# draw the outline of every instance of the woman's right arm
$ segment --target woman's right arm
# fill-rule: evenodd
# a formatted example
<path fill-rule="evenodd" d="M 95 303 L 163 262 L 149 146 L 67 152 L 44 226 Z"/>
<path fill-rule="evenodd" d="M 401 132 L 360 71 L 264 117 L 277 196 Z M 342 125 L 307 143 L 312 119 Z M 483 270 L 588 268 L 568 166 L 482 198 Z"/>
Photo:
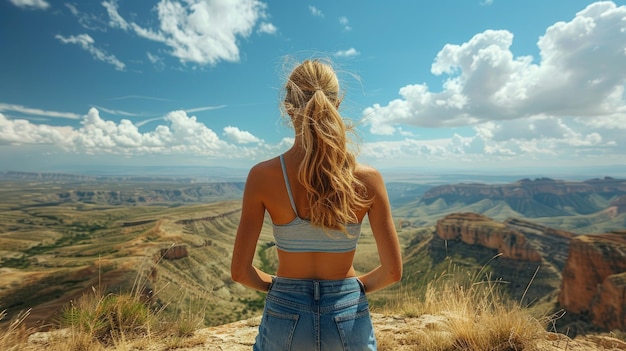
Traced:
<path fill-rule="evenodd" d="M 270 275 L 262 271 L 253 265 L 253 261 L 257 244 L 263 224 L 265 213 L 265 207 L 263 203 L 262 196 L 263 183 L 262 168 L 257 165 L 251 169 L 246 182 L 243 196 L 241 217 L 236 236 L 234 246 L 231 265 L 231 275 L 233 280 L 247 286 L 262 292 L 266 292 L 269 288 L 272 278 Z"/>
<path fill-rule="evenodd" d="M 368 193 L 373 194 L 373 202 L 368 212 L 368 217 L 378 250 L 380 265 L 371 271 L 363 275 L 358 277 L 364 285 L 367 293 L 381 289 L 400 280 L 402 276 L 402 260 L 400 246 L 391 212 L 388 196 L 383 179 L 378 171 L 372 169 L 368 171 L 366 179 L 368 186 Z"/>

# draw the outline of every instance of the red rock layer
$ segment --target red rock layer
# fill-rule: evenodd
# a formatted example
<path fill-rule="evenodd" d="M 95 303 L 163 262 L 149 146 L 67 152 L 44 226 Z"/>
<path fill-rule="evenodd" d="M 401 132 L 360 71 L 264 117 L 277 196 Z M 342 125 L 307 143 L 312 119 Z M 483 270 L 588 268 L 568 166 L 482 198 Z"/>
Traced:
<path fill-rule="evenodd" d="M 471 245 L 480 245 L 488 248 L 495 249 L 505 257 L 516 260 L 536 262 L 541 261 L 541 255 L 526 241 L 526 237 L 521 233 L 515 230 L 508 228 L 505 224 L 497 222 L 483 215 L 472 213 L 459 213 L 449 215 L 439 220 L 436 227 L 437 234 L 444 240 L 454 240 L 459 239 L 465 243 Z"/>
<path fill-rule="evenodd" d="M 563 273 L 563 278 L 559 296 L 559 303 L 568 311 L 575 313 L 589 313 L 594 324 L 610 329 L 621 329 L 626 328 L 626 233 L 609 233 L 579 236 L 571 240 L 569 255 Z"/>

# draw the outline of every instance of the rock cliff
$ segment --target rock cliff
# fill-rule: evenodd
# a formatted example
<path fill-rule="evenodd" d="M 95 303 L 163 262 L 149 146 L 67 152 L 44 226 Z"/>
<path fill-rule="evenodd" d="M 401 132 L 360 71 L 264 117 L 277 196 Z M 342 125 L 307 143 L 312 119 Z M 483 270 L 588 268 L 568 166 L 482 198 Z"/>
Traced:
<path fill-rule="evenodd" d="M 579 314 L 588 314 L 595 325 L 610 329 L 626 329 L 626 231 L 610 233 L 587 235 L 577 237 L 571 240 L 568 258 L 564 270 L 558 301 L 567 311 Z"/>
<path fill-rule="evenodd" d="M 471 245 L 480 245 L 487 248 L 495 249 L 506 258 L 517 260 L 535 262 L 540 262 L 542 258 L 535 248 L 528 242 L 523 234 L 516 230 L 508 228 L 504 223 L 497 222 L 485 216 L 473 213 L 450 214 L 437 222 L 436 229 L 438 235 L 445 240 L 454 240 L 459 239 L 465 243 Z"/>
<path fill-rule="evenodd" d="M 523 220 L 509 219 L 503 222 L 499 222 L 482 215 L 471 213 L 457 213 L 446 216 L 438 221 L 435 232 L 431 239 L 415 244 L 416 248 L 407 251 L 405 269 L 410 272 L 414 260 L 418 262 L 422 261 L 421 257 L 432 257 L 432 265 L 445 264 L 449 257 L 463 265 L 473 262 L 478 265 L 477 269 L 488 265 L 491 280 L 501 280 L 507 283 L 507 289 L 513 298 L 524 304 L 532 304 L 540 302 L 556 303 L 558 291 L 561 281 L 561 275 L 567 256 L 569 243 L 574 234 L 566 231 L 556 230 Z M 419 270 L 430 269 L 422 266 Z M 493 259 L 498 253 L 502 255 Z"/>
<path fill-rule="evenodd" d="M 161 249 L 160 251 L 160 255 L 163 259 L 172 260 L 184 258 L 188 257 L 189 254 L 186 245 L 175 245 L 170 247 Z"/>

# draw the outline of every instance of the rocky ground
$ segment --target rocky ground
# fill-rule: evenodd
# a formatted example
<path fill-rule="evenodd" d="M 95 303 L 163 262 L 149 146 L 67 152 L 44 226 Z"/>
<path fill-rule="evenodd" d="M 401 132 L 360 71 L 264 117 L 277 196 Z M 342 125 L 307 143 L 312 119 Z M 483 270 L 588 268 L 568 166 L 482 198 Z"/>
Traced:
<path fill-rule="evenodd" d="M 184 340 L 178 340 L 174 346 L 172 340 L 159 342 L 143 340 L 129 341 L 123 350 L 136 350 L 161 351 L 174 349 L 184 351 L 247 351 L 251 350 L 256 335 L 260 317 L 250 319 L 219 326 L 197 330 L 194 335 Z M 423 315 L 419 317 L 405 317 L 374 314 L 372 316 L 381 350 L 392 350 L 396 351 L 421 350 L 420 345 L 415 342 L 415 334 L 436 332 L 445 317 L 429 315 Z M 626 342 L 606 335 L 594 335 L 582 336 L 572 339 L 562 334 L 554 333 L 547 333 L 545 340 L 537 340 L 535 350 L 548 351 L 564 350 L 571 351 L 606 350 L 626 350 Z M 26 350 L 44 350 L 52 338 L 57 338 L 62 331 L 56 331 L 57 335 L 50 333 L 34 333 L 29 339 L 29 344 Z"/>

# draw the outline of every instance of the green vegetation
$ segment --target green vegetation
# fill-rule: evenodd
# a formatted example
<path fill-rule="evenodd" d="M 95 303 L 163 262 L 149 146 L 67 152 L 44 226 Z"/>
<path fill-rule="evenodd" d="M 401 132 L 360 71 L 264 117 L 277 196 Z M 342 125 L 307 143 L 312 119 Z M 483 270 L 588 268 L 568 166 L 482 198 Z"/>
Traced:
<path fill-rule="evenodd" d="M 137 184 L 116 184 L 121 190 L 112 192 L 113 184 L 16 184 L 0 186 L 0 195 L 4 200 L 0 207 L 0 268 L 7 268 L 0 275 L 0 302 L 5 310 L 0 316 L 0 350 L 21 350 L 26 337 L 33 332 L 26 321 L 30 309 L 51 326 L 69 328 L 69 334 L 51 342 L 50 350 L 103 350 L 112 346 L 121 350 L 148 349 L 145 340 L 161 342 L 171 349 L 199 342 L 192 334 L 200 327 L 218 325 L 259 315 L 266 295 L 241 287 L 230 279 L 230 255 L 240 214 L 238 201 L 169 203 L 168 198 L 191 199 L 191 187 L 179 190 L 180 184 L 168 185 L 164 192 L 160 184 L 142 184 L 143 189 L 137 190 Z M 495 266 L 488 263 L 497 254 L 492 250 L 472 247 L 473 255 L 466 255 L 460 243 L 433 241 L 433 224 L 444 215 L 453 212 L 483 212 L 506 218 L 520 215 L 504 201 L 483 200 L 473 204 L 449 203 L 440 198 L 429 205 L 415 206 L 416 202 L 402 199 L 402 207 L 393 213 L 403 219 L 399 234 L 406 258 L 402 283 L 371 295 L 370 302 L 373 311 L 412 317 L 436 314 L 445 316 L 445 323 L 433 332 L 411 330 L 406 332 L 407 339 L 381 339 L 381 350 L 401 350 L 400 345 L 427 345 L 424 350 L 522 350 L 532 350 L 528 335 L 543 336 L 537 328 L 545 328 L 545 317 L 523 308 L 518 295 L 509 295 L 514 284 L 491 278 L 511 273 L 523 294 L 534 270 L 522 274 L 499 260 Z M 604 223 L 625 226 L 624 217 L 606 218 L 602 214 L 592 213 L 584 215 L 540 218 L 537 223 L 552 223 L 555 228 L 592 228 L 600 232 Z M 254 263 L 265 271 L 275 272 L 278 260 L 268 219 L 261 235 Z M 355 270 L 363 273 L 377 265 L 375 240 L 365 224 L 355 259 Z M 561 204 L 558 199 L 544 199 L 564 208 L 573 204 L 582 208 L 584 198 Z M 542 271 L 534 282 L 533 287 L 546 283 L 551 277 Z M 604 206 L 608 201 L 600 195 L 593 198 L 594 206 Z M 226 193 L 217 193 L 203 198 L 229 198 Z M 120 193 L 132 194 L 132 201 L 122 201 Z M 176 254 L 165 259 L 162 250 Z M 420 192 L 425 188 L 415 186 L 411 191 Z M 82 292 L 88 292 L 78 299 L 72 299 Z M 502 325 L 492 325 L 499 318 Z M 241 188 L 234 186 L 233 195 Z"/>
<path fill-rule="evenodd" d="M 128 336 L 139 336 L 145 334 L 150 328 L 151 320 L 154 316 L 149 310 L 147 305 L 131 294 L 104 294 L 94 289 L 93 294 L 83 295 L 78 301 L 73 302 L 62 311 L 60 317 L 60 323 L 62 327 L 68 327 L 80 333 L 84 333 L 99 341 L 109 342 L 113 338 L 123 335 Z"/>
<path fill-rule="evenodd" d="M 32 264 L 26 255 L 22 255 L 18 257 L 2 258 L 0 261 L 0 268 L 3 267 L 22 269 L 26 269 L 27 268 Z"/>

